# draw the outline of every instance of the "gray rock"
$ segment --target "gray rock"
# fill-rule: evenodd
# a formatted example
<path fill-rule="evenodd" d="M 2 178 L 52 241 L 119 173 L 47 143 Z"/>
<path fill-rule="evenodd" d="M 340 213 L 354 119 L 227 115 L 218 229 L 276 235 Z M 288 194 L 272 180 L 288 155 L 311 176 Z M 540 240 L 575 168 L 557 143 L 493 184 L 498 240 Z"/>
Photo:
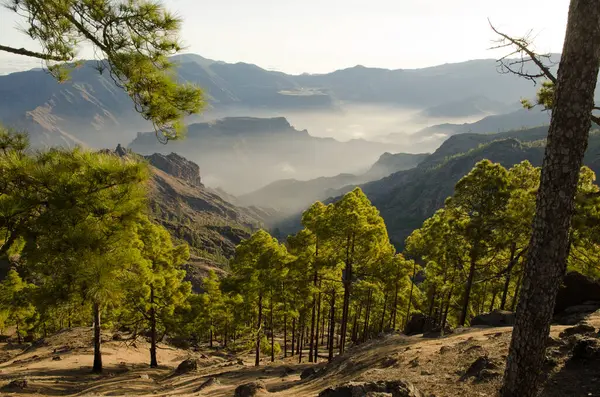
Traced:
<path fill-rule="evenodd" d="M 425 397 L 425 395 L 414 386 L 411 383 L 399 380 L 399 381 L 358 382 L 350 382 L 327 389 L 318 394 L 319 397 L 353 397 L 382 396 L 390 395 L 393 397 Z M 384 393 L 382 394 L 374 394 L 372 393 Z"/>
<path fill-rule="evenodd" d="M 301 373 L 300 378 L 303 380 L 313 376 L 316 375 L 317 371 L 312 367 L 311 367 L 304 369 Z"/>
<path fill-rule="evenodd" d="M 478 380 L 485 378 L 489 375 L 487 372 L 482 374 L 483 370 L 489 371 L 498 369 L 498 365 L 486 356 L 481 356 L 474 361 L 460 378 L 461 381 L 465 381 L 470 378 L 474 378 Z"/>
<path fill-rule="evenodd" d="M 513 312 L 500 310 L 495 310 L 489 313 L 476 316 L 471 320 L 471 326 L 490 326 L 497 327 L 510 326 L 514 325 L 515 321 L 515 315 Z"/>
<path fill-rule="evenodd" d="M 177 369 L 174 371 L 178 374 L 182 374 L 194 371 L 196 371 L 198 367 L 198 361 L 194 359 L 186 359 L 178 365 Z"/>
<path fill-rule="evenodd" d="M 587 323 L 580 323 L 575 326 L 567 328 L 559 334 L 560 338 L 566 338 L 575 335 L 593 335 L 595 332 L 595 328 Z"/>
<path fill-rule="evenodd" d="M 234 392 L 234 397 L 253 397 L 265 392 L 266 392 L 266 388 L 263 381 L 257 381 L 241 385 L 236 388 Z"/>

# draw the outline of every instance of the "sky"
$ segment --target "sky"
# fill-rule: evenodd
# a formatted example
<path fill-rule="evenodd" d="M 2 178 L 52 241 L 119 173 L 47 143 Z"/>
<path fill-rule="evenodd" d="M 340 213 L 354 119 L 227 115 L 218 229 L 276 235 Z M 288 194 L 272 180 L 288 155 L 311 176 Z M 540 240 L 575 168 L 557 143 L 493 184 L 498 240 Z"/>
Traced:
<path fill-rule="evenodd" d="M 522 35 L 532 30 L 536 36 L 535 45 L 538 52 L 561 52 L 568 10 L 568 0 L 279 0 L 162 0 L 166 5 L 184 20 L 181 36 L 188 52 L 195 53 L 211 59 L 234 63 L 239 62 L 253 63 L 267 69 L 296 74 L 305 73 L 324 73 L 357 65 L 394 69 L 405 68 L 416 68 L 483 58 L 495 58 L 504 54 L 488 50 L 495 37 L 488 24 L 488 18 L 500 29 L 512 35 Z M 0 9 L 0 44 L 36 50 L 39 46 L 16 28 L 25 26 L 23 21 L 9 10 Z M 39 61 L 0 52 L 0 74 L 41 66 Z M 90 49 L 83 48 L 78 55 L 83 58 L 90 57 Z"/>

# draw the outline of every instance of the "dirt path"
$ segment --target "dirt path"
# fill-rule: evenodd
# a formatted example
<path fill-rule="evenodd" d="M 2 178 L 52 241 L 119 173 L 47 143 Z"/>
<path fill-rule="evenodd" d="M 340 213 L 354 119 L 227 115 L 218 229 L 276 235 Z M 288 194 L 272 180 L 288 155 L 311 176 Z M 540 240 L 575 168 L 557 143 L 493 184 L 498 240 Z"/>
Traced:
<path fill-rule="evenodd" d="M 298 364 L 295 357 L 253 367 L 251 357 L 243 357 L 246 365 L 239 365 L 237 358 L 214 352 L 191 352 L 160 345 L 158 357 L 161 368 L 148 369 L 148 343 L 140 341 L 134 343 L 108 340 L 103 344 L 104 375 L 94 375 L 90 373 L 93 351 L 89 344 L 91 333 L 89 329 L 77 329 L 57 334 L 22 352 L 13 345 L 0 344 L 0 355 L 5 358 L 13 357 L 0 365 L 0 386 L 16 379 L 27 379 L 28 387 L 22 390 L 1 389 L 2 395 L 39 396 L 184 396 L 230 397 L 238 385 L 258 380 L 263 381 L 272 396 L 305 397 L 315 396 L 325 388 L 351 380 L 366 381 L 403 379 L 412 382 L 423 391 L 439 397 L 494 396 L 499 386 L 512 328 L 474 328 L 444 338 L 428 339 L 418 336 L 389 335 L 353 348 L 343 357 L 338 357 L 316 377 L 300 380 L 300 372 L 313 364 Z M 547 371 L 547 381 L 542 397 L 599 395 L 600 367 L 576 368 L 565 365 L 565 357 L 557 357 L 557 365 Z M 459 380 L 470 364 L 478 358 L 484 356 L 499 364 L 495 371 L 498 375 L 485 382 Z M 198 372 L 174 376 L 174 368 L 187 357 L 199 360 Z M 600 328 L 600 314 L 595 314 L 588 321 Z M 552 327 L 552 335 L 557 336 L 566 327 Z M 210 385 L 200 387 L 212 378 Z"/>

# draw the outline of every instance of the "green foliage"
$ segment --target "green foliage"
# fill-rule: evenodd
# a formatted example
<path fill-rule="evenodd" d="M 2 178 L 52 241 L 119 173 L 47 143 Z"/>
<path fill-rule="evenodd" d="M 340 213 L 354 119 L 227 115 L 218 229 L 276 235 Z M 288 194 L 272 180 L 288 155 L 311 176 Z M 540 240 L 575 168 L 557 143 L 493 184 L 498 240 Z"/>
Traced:
<path fill-rule="evenodd" d="M 7 47 L 0 49 L 23 55 L 36 57 L 49 62 L 48 70 L 61 82 L 69 78 L 69 70 L 80 65 L 75 60 L 80 45 L 84 43 L 92 46 L 98 57 L 97 68 L 101 74 L 106 68 L 115 84 L 126 91 L 133 101 L 136 109 L 145 119 L 153 123 L 160 138 L 167 140 L 181 138 L 184 128 L 183 117 L 200 111 L 205 106 L 201 89 L 188 84 L 177 82 L 174 65 L 168 58 L 183 49 L 178 38 L 182 20 L 169 12 L 160 2 L 152 0 L 132 0 L 126 1 L 104 0 L 9 0 L 6 5 L 8 9 L 25 17 L 27 22 L 24 32 L 31 38 L 39 42 L 42 48 L 42 53 Z"/>
<path fill-rule="evenodd" d="M 11 269 L 4 280 L 0 284 L 0 307 L 2 307 L 4 313 L 4 325 L 15 325 L 18 338 L 20 343 L 22 337 L 26 334 L 27 329 L 24 327 L 28 319 L 32 318 L 35 312 L 35 309 L 31 302 L 34 289 L 33 285 L 23 281 L 15 269 Z"/>

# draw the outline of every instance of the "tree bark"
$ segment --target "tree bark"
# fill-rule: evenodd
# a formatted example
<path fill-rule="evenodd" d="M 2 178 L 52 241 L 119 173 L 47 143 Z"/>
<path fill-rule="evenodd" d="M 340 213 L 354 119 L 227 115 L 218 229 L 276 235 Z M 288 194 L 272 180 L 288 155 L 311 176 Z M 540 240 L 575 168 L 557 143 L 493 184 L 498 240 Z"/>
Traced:
<path fill-rule="evenodd" d="M 566 270 L 569 242 L 569 233 L 580 168 L 587 145 L 600 59 L 600 0 L 571 0 L 564 45 L 560 62 L 552 116 L 543 164 L 530 245 L 524 272 L 523 282 L 501 393 L 501 397 L 533 397 L 537 395 L 541 370 L 545 353 L 545 347 L 559 286 Z"/>
<path fill-rule="evenodd" d="M 150 302 L 151 306 L 150 311 L 151 338 L 150 357 L 150 367 L 154 368 L 158 367 L 157 358 L 157 339 L 156 320 L 155 297 L 155 292 L 154 287 L 155 286 L 151 285 L 150 290 Z"/>
<path fill-rule="evenodd" d="M 384 295 L 384 300 L 382 314 L 380 325 L 379 332 L 383 332 L 384 330 L 385 317 L 388 299 L 388 295 L 387 290 Z"/>
<path fill-rule="evenodd" d="M 93 367 L 92 371 L 95 373 L 101 373 L 103 369 L 102 363 L 101 348 L 101 326 L 100 322 L 101 320 L 100 307 L 98 303 L 94 301 L 93 305 L 94 325 L 94 354 Z"/>
<path fill-rule="evenodd" d="M 273 317 L 274 319 L 273 312 L 273 294 L 271 290 L 270 305 L 270 320 L 271 340 L 271 362 L 274 362 L 275 358 L 274 347 L 274 331 L 275 333 L 274 326 L 274 322 Z"/>
<path fill-rule="evenodd" d="M 313 362 L 314 345 L 315 335 L 315 329 L 316 323 L 315 325 L 316 317 L 316 308 L 317 294 L 313 293 L 312 301 L 311 326 L 310 332 L 309 353 L 309 362 Z M 315 269 L 313 281 L 313 285 L 315 288 L 317 287 L 318 275 L 317 271 Z M 318 252 L 318 244 L 317 246 L 317 254 Z"/>
<path fill-rule="evenodd" d="M 285 314 L 284 317 L 284 358 L 288 357 L 287 356 L 287 314 Z"/>

